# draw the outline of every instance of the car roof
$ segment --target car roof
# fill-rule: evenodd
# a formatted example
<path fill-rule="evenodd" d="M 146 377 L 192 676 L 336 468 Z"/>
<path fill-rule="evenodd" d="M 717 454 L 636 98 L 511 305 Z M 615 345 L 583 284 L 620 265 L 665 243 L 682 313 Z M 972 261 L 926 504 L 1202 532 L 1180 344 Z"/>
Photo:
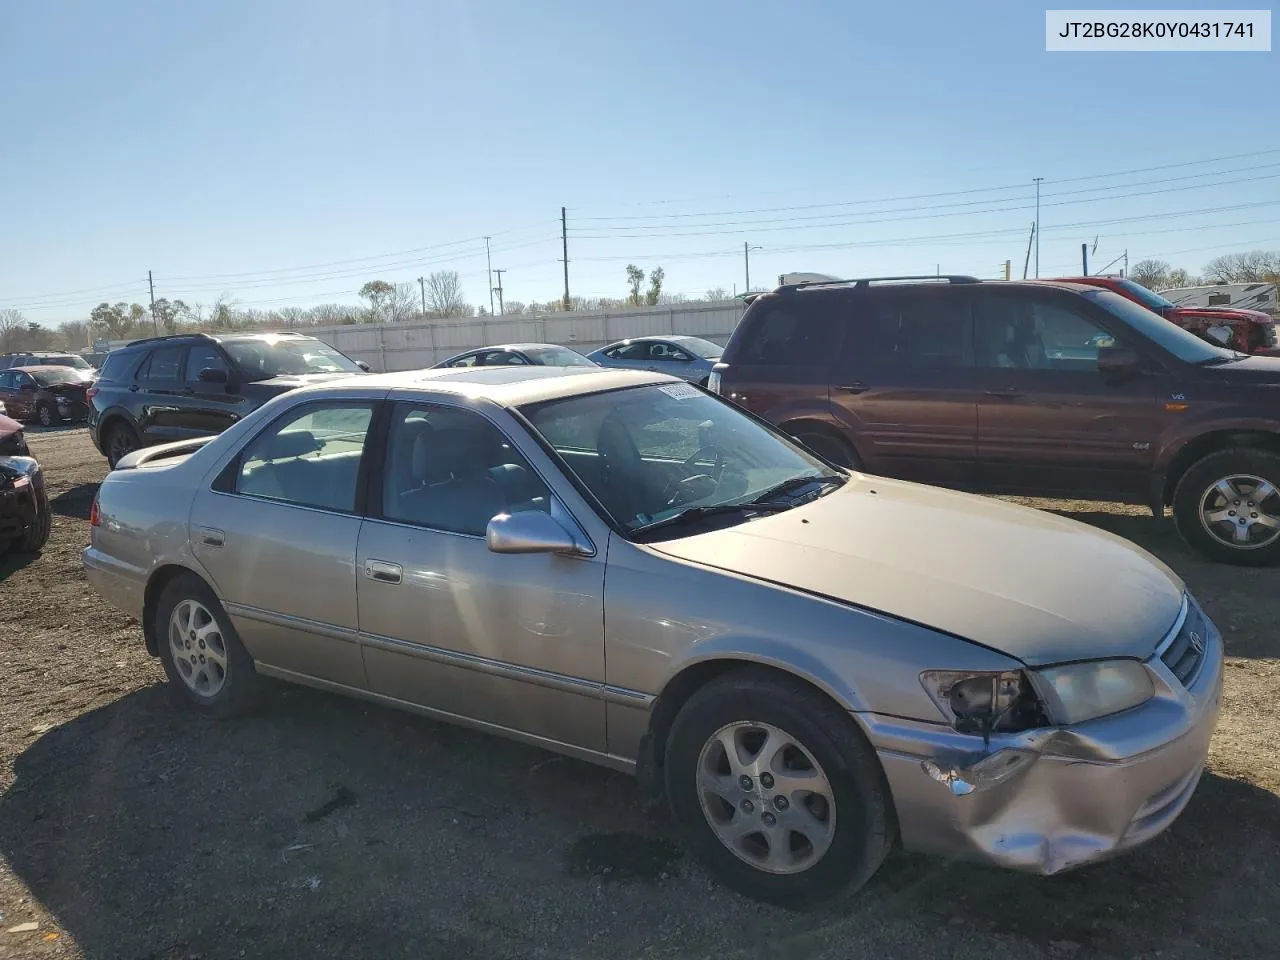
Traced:
<path fill-rule="evenodd" d="M 11 370 L 27 372 L 33 372 L 59 370 L 75 370 L 76 368 L 63 364 L 26 364 L 9 368 Z"/>
<path fill-rule="evenodd" d="M 307 396 L 348 394 L 358 390 L 360 394 L 388 392 L 399 399 L 416 394 L 448 394 L 466 399 L 485 400 L 509 407 L 572 396 L 658 383 L 684 383 L 679 379 L 666 374 L 596 367 L 554 367 L 531 365 L 512 366 L 441 368 L 347 377 L 294 391 Z"/>

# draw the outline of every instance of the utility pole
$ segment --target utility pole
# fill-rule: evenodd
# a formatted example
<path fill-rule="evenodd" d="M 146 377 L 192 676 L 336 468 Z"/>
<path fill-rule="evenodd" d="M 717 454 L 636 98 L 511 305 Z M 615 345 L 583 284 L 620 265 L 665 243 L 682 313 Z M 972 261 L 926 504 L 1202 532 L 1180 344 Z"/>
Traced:
<path fill-rule="evenodd" d="M 490 241 L 490 236 L 484 237 L 486 248 L 486 257 L 488 273 L 489 297 L 490 301 L 490 315 L 493 315 L 494 310 L 493 301 L 493 270 L 491 264 Z"/>
<path fill-rule="evenodd" d="M 1040 209 L 1040 190 L 1043 177 L 1034 178 L 1036 186 L 1035 226 L 1034 230 L 1035 244 L 1035 276 L 1038 280 L 1040 267 L 1039 262 Z"/>
<path fill-rule="evenodd" d="M 1124 265 L 1122 273 L 1122 277 L 1127 277 L 1128 275 L 1129 262 L 1128 257 L 1128 252 L 1126 247 L 1123 255 L 1124 261 Z"/>
<path fill-rule="evenodd" d="M 1082 263 L 1082 275 L 1087 277 L 1089 275 L 1088 268 L 1088 247 L 1087 243 L 1081 243 Z"/>
<path fill-rule="evenodd" d="M 1031 225 L 1028 241 L 1028 246 L 1024 263 L 1023 280 L 1027 279 L 1029 262 L 1030 262 L 1031 250 L 1033 241 L 1037 233 L 1037 225 L 1034 221 Z"/>
<path fill-rule="evenodd" d="M 562 218 L 562 237 L 564 280 L 563 308 L 566 313 L 570 310 L 569 273 L 568 268 L 569 261 L 567 254 L 567 218 L 566 209 L 563 205 L 561 209 Z"/>
<path fill-rule="evenodd" d="M 424 278 L 420 276 L 418 279 L 420 286 L 421 293 L 422 313 L 423 318 L 426 318 L 425 283 Z"/>
<path fill-rule="evenodd" d="M 749 252 L 752 250 L 759 250 L 763 248 L 759 245 L 753 246 L 749 246 L 748 242 L 744 241 L 744 261 L 745 283 L 744 292 L 749 293 L 751 289 L 749 267 Z"/>
<path fill-rule="evenodd" d="M 496 288 L 491 288 L 491 293 L 496 292 L 498 296 L 498 306 L 499 314 L 503 314 L 504 306 L 502 280 L 502 274 L 507 271 L 501 268 L 493 271 L 497 276 L 497 284 Z"/>
<path fill-rule="evenodd" d="M 148 279 L 150 295 L 150 307 L 153 320 L 153 325 L 157 336 L 160 336 L 160 331 L 155 307 L 154 286 L 151 269 L 148 272 Z"/>
<path fill-rule="evenodd" d="M 1004 280 L 1007 281 L 1011 280 L 1011 266 L 1012 262 L 1010 259 L 1006 259 L 1004 266 Z"/>

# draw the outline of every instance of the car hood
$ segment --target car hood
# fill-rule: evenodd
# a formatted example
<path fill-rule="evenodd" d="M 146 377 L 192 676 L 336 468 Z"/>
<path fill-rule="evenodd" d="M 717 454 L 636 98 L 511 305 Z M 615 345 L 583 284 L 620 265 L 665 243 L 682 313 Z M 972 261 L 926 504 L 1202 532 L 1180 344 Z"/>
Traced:
<path fill-rule="evenodd" d="M 1245 321 L 1256 323 L 1273 323 L 1274 319 L 1269 315 L 1263 312 L 1236 308 L 1194 308 L 1178 307 L 1169 313 L 1178 318 L 1205 318 L 1209 319 L 1218 318 L 1226 320 Z"/>
<path fill-rule="evenodd" d="M 1149 658 L 1177 617 L 1185 587 L 1171 570 L 1132 543 L 1084 524 L 1030 508 L 921 485 L 856 474 L 843 488 L 801 507 L 694 536 L 649 544 L 650 548 L 670 556 L 816 594 L 954 634 L 1035 665 L 1107 657 Z"/>

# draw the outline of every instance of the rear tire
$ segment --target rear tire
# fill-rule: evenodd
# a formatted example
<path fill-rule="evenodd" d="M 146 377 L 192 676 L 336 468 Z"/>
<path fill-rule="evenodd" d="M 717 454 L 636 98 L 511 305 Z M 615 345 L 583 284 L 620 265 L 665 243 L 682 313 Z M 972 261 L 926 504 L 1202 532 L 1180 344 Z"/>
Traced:
<path fill-rule="evenodd" d="M 252 659 L 242 644 L 226 612 L 209 586 L 193 573 L 180 574 L 166 585 L 154 613 L 153 630 L 161 662 L 177 696 L 198 713 L 217 718 L 238 716 L 252 711 L 261 701 L 263 686 Z"/>
<path fill-rule="evenodd" d="M 850 443 L 837 435 L 828 431 L 802 427 L 792 434 L 793 438 L 818 456 L 837 466 L 854 470 L 861 470 L 861 462 L 856 452 Z"/>
<path fill-rule="evenodd" d="M 123 421 L 117 421 L 109 426 L 106 432 L 103 445 L 109 467 L 113 470 L 121 459 L 140 448 L 141 442 L 135 430 L 127 423 Z"/>
<path fill-rule="evenodd" d="M 692 849 L 721 882 L 742 894 L 777 904 L 803 907 L 860 888 L 876 871 L 890 850 L 897 829 L 887 784 L 876 754 L 853 720 L 833 702 L 797 678 L 749 666 L 724 675 L 694 693 L 679 711 L 669 734 L 663 765 L 667 800 Z M 737 756 L 731 760 L 728 743 Z"/>
<path fill-rule="evenodd" d="M 1178 532 L 1187 544 L 1209 558 L 1220 562 L 1251 566 L 1272 564 L 1280 560 L 1280 455 L 1257 448 L 1231 448 L 1210 454 L 1191 466 L 1178 482 L 1173 499 L 1173 515 Z"/>

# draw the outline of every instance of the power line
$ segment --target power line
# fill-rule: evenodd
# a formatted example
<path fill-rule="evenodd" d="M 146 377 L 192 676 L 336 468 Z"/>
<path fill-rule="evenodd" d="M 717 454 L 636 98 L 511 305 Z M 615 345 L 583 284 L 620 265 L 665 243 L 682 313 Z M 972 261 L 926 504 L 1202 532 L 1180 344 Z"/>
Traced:
<path fill-rule="evenodd" d="M 711 211 L 671 214 L 629 215 L 605 217 L 577 217 L 581 221 L 654 220 L 709 216 L 733 216 L 746 214 L 765 213 L 894 202 L 909 200 L 933 199 L 987 192 L 1025 190 L 1025 181 L 997 186 L 856 200 L 726 211 Z M 1052 184 L 1062 184 L 1151 172 L 1260 156 L 1280 154 L 1280 148 L 1277 148 L 1184 162 L 1049 180 Z M 1206 176 L 1214 174 L 1207 173 L 1189 176 Z"/>

